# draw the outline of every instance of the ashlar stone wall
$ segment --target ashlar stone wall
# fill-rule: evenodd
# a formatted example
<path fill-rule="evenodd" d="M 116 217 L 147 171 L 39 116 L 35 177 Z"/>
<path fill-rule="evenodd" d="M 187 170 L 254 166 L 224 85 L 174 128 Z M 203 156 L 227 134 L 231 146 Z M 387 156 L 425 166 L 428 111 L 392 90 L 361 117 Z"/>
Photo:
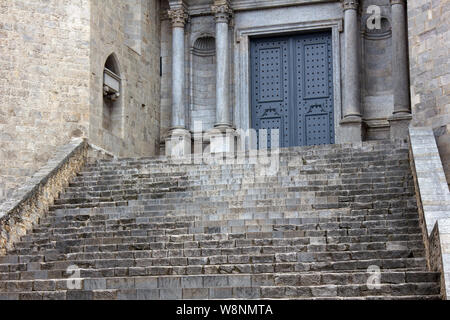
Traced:
<path fill-rule="evenodd" d="M 0 5 L 0 203 L 11 195 L 14 189 L 23 183 L 47 161 L 58 147 L 67 143 L 74 137 L 87 137 L 90 143 L 117 156 L 151 156 L 158 153 L 160 124 L 160 0 L 154 0 L 1 0 Z M 103 72 L 106 60 L 112 53 L 115 57 L 121 78 L 121 94 L 118 105 L 120 109 L 112 111 L 115 128 L 105 127 L 103 95 Z"/>
<path fill-rule="evenodd" d="M 65 144 L 73 137 L 86 136 L 89 130 L 89 47 L 89 27 L 90 11 L 89 0 L 66 1 L 56 0 L 41 1 L 37 0 L 1 0 L 0 5 L 0 202 L 11 195 L 14 188 L 21 185 L 50 158 L 58 146 Z"/>
<path fill-rule="evenodd" d="M 450 184 L 450 0 L 408 0 L 408 25 L 410 60 L 412 106 L 414 126 L 429 126 L 433 128 L 448 181 Z"/>
<path fill-rule="evenodd" d="M 91 99 L 90 126 L 89 141 L 119 156 L 151 156 L 159 152 L 160 108 L 160 31 L 159 0 L 137 0 L 129 1 L 104 0 L 91 2 L 91 37 L 90 41 L 91 49 L 90 55 L 91 67 L 90 92 Z M 122 82 L 120 100 L 117 106 L 122 109 L 115 113 L 119 115 L 121 128 L 110 130 L 103 127 L 103 68 L 106 60 L 111 53 L 116 57 Z"/>

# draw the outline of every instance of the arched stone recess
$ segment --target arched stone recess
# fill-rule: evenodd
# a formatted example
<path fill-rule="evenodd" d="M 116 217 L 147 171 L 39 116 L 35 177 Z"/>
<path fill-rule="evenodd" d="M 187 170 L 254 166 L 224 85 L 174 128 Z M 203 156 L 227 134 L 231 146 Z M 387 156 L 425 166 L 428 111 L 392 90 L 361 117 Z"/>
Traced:
<path fill-rule="evenodd" d="M 123 113 L 124 115 L 123 106 L 123 86 L 119 62 L 116 54 L 112 53 L 108 57 L 105 62 L 103 77 L 103 98 L 102 121 L 102 128 L 117 137 L 123 138 Z"/>
<path fill-rule="evenodd" d="M 190 92 L 190 126 L 192 131 L 198 130 L 194 125 L 196 121 L 201 121 L 202 125 L 202 130 L 205 131 L 213 128 L 215 123 L 216 115 L 216 56 L 215 37 L 211 34 L 204 33 L 198 36 L 191 47 L 190 52 L 191 57 Z"/>

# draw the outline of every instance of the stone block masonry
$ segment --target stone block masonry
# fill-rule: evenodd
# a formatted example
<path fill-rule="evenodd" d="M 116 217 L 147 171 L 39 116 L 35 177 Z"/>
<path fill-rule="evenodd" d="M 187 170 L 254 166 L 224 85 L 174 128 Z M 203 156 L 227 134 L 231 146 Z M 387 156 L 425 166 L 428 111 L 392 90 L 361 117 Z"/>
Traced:
<path fill-rule="evenodd" d="M 131 156 L 151 156 L 159 153 L 160 107 L 160 27 L 159 6 L 160 1 L 154 0 L 147 1 L 143 0 L 123 1 L 112 0 L 90 1 L 91 18 L 90 23 L 90 99 L 91 107 L 89 115 L 89 140 L 94 144 L 118 156 L 126 157 Z M 120 128 L 112 131 L 104 128 L 103 123 L 103 70 L 107 57 L 112 54 L 116 56 L 122 83 L 120 102 Z"/>
<path fill-rule="evenodd" d="M 89 98 L 89 40 L 90 0 L 68 1 L 55 0 L 43 1 L 3 0 L 0 4 L 0 189 L 0 201 L 10 197 L 13 189 L 22 184 L 50 158 L 57 147 L 69 142 L 72 137 L 86 136 L 88 132 Z"/>
<path fill-rule="evenodd" d="M 433 128 L 444 167 L 448 183 L 450 183 L 450 56 L 450 0 L 444 0 L 434 1 L 430 0 L 407 0 L 408 12 L 408 24 L 410 67 L 413 122 L 413 126 L 428 126 Z"/>
<path fill-rule="evenodd" d="M 87 0 L 67 1 L 53 0 L 43 1 L 5 0 L 0 5 L 0 203 L 11 197 L 14 189 L 28 180 L 52 155 L 56 148 L 67 143 L 74 137 L 86 137 L 94 144 L 118 156 L 151 156 L 156 154 L 159 148 L 160 94 L 159 59 L 160 55 L 160 39 L 159 0 L 118 1 L 114 0 L 91 1 Z M 121 104 L 120 119 L 114 119 L 121 127 L 114 130 L 104 129 L 103 72 L 106 60 L 112 53 L 117 58 L 122 80 Z"/>

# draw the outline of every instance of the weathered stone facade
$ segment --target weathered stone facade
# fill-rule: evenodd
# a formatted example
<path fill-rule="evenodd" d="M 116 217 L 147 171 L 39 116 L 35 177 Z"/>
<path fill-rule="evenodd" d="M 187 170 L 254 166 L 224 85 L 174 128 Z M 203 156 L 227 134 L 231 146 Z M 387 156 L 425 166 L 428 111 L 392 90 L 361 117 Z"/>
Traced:
<path fill-rule="evenodd" d="M 408 70 L 406 24 L 408 15 L 413 116 L 415 125 L 432 125 L 438 138 L 438 144 L 447 169 L 449 165 L 448 106 L 446 48 L 448 33 L 445 18 L 448 1 L 438 1 L 424 7 L 426 0 L 401 1 L 387 0 L 336 1 L 314 0 L 258 0 L 183 0 L 81 1 L 65 3 L 53 0 L 44 5 L 37 1 L 24 2 L 8 0 L 0 6 L 2 15 L 0 56 L 2 68 L 0 123 L 1 127 L 0 190 L 3 196 L 39 168 L 50 156 L 55 147 L 66 142 L 72 137 L 87 137 L 91 143 L 118 156 L 148 156 L 166 152 L 165 140 L 172 134 L 185 143 L 184 150 L 188 152 L 195 121 L 201 121 L 205 134 L 217 126 L 220 131 L 251 128 L 249 48 L 254 37 L 314 32 L 318 30 L 331 32 L 332 41 L 334 126 L 336 143 L 407 137 L 405 129 L 411 118 Z M 111 57 L 120 80 L 120 94 L 114 102 L 104 102 L 103 71 Z M 206 135 L 206 144 L 215 135 Z"/>
<path fill-rule="evenodd" d="M 46 162 L 57 147 L 66 143 L 73 137 L 88 137 L 91 143 L 121 156 L 154 155 L 159 147 L 159 96 L 160 92 L 159 63 L 160 42 L 159 1 L 153 0 L 119 1 L 36 1 L 25 1 L 7 0 L 0 3 L 0 179 L 0 201 L 10 196 L 13 189 L 20 185 Z M 105 107 L 103 101 L 103 71 L 106 60 L 112 53 L 115 57 L 122 77 L 120 103 L 116 106 L 114 124 L 117 128 L 104 128 Z"/>
<path fill-rule="evenodd" d="M 54 0 L 50 1 L 27 1 L 5 0 L 0 5 L 0 199 L 10 196 L 13 189 L 19 186 L 48 160 L 57 147 L 69 141 L 71 137 L 87 136 L 89 128 L 89 33 L 90 6 L 87 0 L 68 2 Z"/>
<path fill-rule="evenodd" d="M 431 126 L 434 130 L 448 182 L 450 182 L 450 55 L 450 1 L 446 0 L 433 1 L 429 0 L 408 0 L 408 7 L 409 58 L 410 62 L 412 107 L 413 113 L 413 126 Z"/>
<path fill-rule="evenodd" d="M 159 150 L 159 126 L 160 110 L 159 106 L 160 84 L 160 42 L 159 1 L 130 1 L 91 1 L 90 60 L 91 73 L 90 82 L 90 92 L 89 137 L 91 142 L 119 156 L 155 155 Z M 103 71 L 106 60 L 111 53 L 115 55 L 122 80 L 122 92 L 117 106 L 119 119 L 112 125 L 120 128 L 105 128 L 103 121 L 104 110 L 102 89 L 103 83 Z"/>

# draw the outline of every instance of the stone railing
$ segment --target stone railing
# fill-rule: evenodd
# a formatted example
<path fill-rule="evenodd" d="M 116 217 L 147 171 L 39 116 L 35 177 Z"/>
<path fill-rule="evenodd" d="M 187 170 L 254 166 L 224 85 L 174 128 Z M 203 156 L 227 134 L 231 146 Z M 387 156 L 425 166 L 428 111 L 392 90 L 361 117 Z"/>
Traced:
<path fill-rule="evenodd" d="M 441 293 L 444 298 L 450 298 L 450 194 L 439 153 L 432 128 L 410 128 L 410 157 L 412 170 L 413 172 L 417 199 L 419 210 L 419 217 L 423 233 L 429 269 L 433 271 L 437 271 L 441 272 Z"/>
<path fill-rule="evenodd" d="M 86 140 L 80 139 L 73 139 L 70 143 L 59 148 L 54 155 L 45 166 L 40 169 L 32 178 L 25 183 L 23 187 L 19 188 L 8 201 L 1 204 L 0 209 L 0 256 L 6 254 L 6 251 L 12 249 L 14 243 L 17 241 L 31 229 L 48 210 L 49 206 L 59 194 L 68 184 L 70 179 L 76 175 L 84 165 L 87 159 L 89 146 Z"/>

